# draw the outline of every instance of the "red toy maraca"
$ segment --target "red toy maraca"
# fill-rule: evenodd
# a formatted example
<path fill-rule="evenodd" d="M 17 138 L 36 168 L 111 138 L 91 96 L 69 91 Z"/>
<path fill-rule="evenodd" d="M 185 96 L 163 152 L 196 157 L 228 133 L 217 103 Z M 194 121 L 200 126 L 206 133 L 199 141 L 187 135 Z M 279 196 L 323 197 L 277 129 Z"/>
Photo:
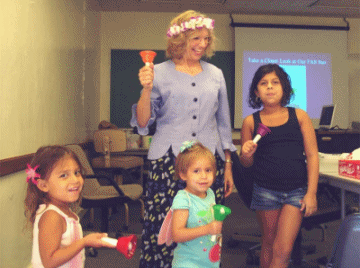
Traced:
<path fill-rule="evenodd" d="M 266 135 L 266 134 L 271 132 L 270 129 L 261 123 L 259 123 L 259 128 L 258 126 L 257 134 L 253 140 L 253 141 L 256 145 L 257 143 L 260 139 L 262 137 Z"/>
<path fill-rule="evenodd" d="M 129 235 L 131 236 L 121 237 L 118 239 L 107 237 L 100 238 L 104 241 L 109 244 L 110 244 L 126 257 L 127 259 L 131 259 L 132 258 L 134 254 L 136 249 L 137 239 L 136 235 Z"/>
<path fill-rule="evenodd" d="M 142 59 L 145 64 L 145 65 L 149 66 L 153 61 L 156 55 L 157 55 L 156 52 L 149 50 L 144 50 L 146 51 L 142 51 L 139 53 Z"/>

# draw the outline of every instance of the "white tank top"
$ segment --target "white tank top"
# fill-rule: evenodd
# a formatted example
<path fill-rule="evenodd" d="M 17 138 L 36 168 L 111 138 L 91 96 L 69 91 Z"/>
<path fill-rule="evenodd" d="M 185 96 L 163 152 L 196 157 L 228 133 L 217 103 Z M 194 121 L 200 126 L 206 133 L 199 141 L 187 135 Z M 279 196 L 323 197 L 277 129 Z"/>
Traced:
<path fill-rule="evenodd" d="M 64 213 L 57 207 L 51 204 L 47 205 L 41 204 L 38 209 L 36 213 L 35 222 L 34 220 L 33 237 L 32 262 L 32 268 L 42 268 L 44 267 L 41 260 L 39 249 L 39 231 L 38 224 L 42 215 L 49 210 L 54 210 L 63 217 L 66 221 L 66 230 L 63 234 L 61 240 L 61 247 L 65 247 L 82 238 L 83 236 L 82 228 L 80 224 L 79 219 L 75 220 Z M 60 268 L 68 268 L 73 267 L 80 268 L 84 267 L 85 261 L 85 249 L 84 249 L 76 255 L 76 256 L 66 263 L 58 267 Z"/>

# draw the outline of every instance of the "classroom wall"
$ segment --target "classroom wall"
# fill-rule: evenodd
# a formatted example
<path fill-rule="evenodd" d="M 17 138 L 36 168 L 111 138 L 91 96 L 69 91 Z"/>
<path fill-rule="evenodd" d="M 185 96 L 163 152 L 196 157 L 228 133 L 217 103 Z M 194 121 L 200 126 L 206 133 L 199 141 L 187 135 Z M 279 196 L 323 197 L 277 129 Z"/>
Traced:
<path fill-rule="evenodd" d="M 100 74 L 101 52 L 101 43 L 100 39 L 101 33 L 101 13 L 97 12 L 91 12 L 86 9 L 85 14 L 85 52 L 84 57 L 85 61 L 84 63 L 85 67 L 84 78 L 84 114 L 86 138 L 91 140 L 94 130 L 97 129 L 100 120 Z"/>
<path fill-rule="evenodd" d="M 1 32 L 0 45 L 0 141 L 0 159 L 10 158 L 35 152 L 41 145 L 78 143 L 85 141 L 90 129 L 94 129 L 99 119 L 99 106 L 96 102 L 100 63 L 100 14 L 86 11 L 85 0 L 42 0 L 38 1 L 18 0 L 16 1 L 3 1 L 0 11 Z M 30 231 L 23 231 L 25 221 L 23 204 L 26 190 L 25 171 L 0 177 L 0 267 L 9 268 L 26 267 L 30 262 L 32 245 Z"/>
<path fill-rule="evenodd" d="M 14 157 L 35 152 L 39 146 L 51 144 L 66 144 L 83 142 L 90 137 L 101 120 L 110 120 L 110 49 L 165 49 L 165 33 L 169 22 L 176 13 L 106 12 L 93 13 L 87 10 L 86 0 L 43 0 L 39 1 L 19 0 L 16 1 L 4 1 L 0 10 L 1 35 L 0 44 L 0 141 L 0 159 Z M 30 262 L 31 248 L 30 232 L 23 233 L 24 219 L 23 202 L 25 195 L 25 172 L 20 172 L 0 178 L 0 267 L 25 267 Z M 349 55 L 349 90 L 352 97 L 350 103 L 350 118 L 360 120 L 359 93 L 360 62 L 359 35 L 350 38 L 352 49 Z M 234 51 L 233 30 L 230 26 L 230 19 L 228 15 L 209 14 L 216 22 L 216 32 L 218 39 L 218 51 Z M 350 24 L 360 26 L 360 19 L 351 19 Z M 271 22 L 274 17 L 261 16 Z M 234 133 L 234 138 L 240 138 L 239 133 Z M 249 16 L 256 21 L 258 16 Z"/>
<path fill-rule="evenodd" d="M 100 118 L 103 120 L 110 120 L 110 49 L 165 49 L 165 34 L 171 19 L 178 13 L 154 13 L 132 12 L 102 12 L 101 31 L 101 83 L 100 88 L 101 92 L 100 107 Z M 263 23 L 277 23 L 319 25 L 344 25 L 343 18 L 329 18 L 282 16 L 246 15 L 233 15 L 234 22 Z M 359 34 L 357 32 L 360 19 L 348 19 L 353 30 L 349 34 L 349 94 L 355 97 L 359 95 L 359 58 L 360 52 L 359 43 Z M 231 20 L 229 14 L 206 14 L 215 19 L 215 31 L 218 43 L 217 50 L 222 51 L 234 51 L 234 32 L 232 27 L 230 27 Z M 355 120 L 360 121 L 360 111 L 358 103 L 352 99 L 349 104 L 350 115 L 350 122 Z"/>
<path fill-rule="evenodd" d="M 360 122 L 360 107 L 359 103 L 360 97 L 360 19 L 349 19 L 351 30 L 348 35 L 349 39 L 348 38 L 349 62 L 349 83 L 350 113 L 349 117 L 351 122 L 356 121 Z"/>

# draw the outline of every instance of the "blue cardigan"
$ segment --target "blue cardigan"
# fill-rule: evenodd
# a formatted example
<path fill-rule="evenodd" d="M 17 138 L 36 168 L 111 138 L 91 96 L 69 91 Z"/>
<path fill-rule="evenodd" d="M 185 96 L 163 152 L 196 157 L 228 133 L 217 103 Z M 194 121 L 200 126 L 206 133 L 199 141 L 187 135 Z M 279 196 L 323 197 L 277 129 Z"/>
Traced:
<path fill-rule="evenodd" d="M 157 159 L 163 156 L 171 146 L 176 157 L 181 145 L 184 141 L 191 140 L 197 140 L 210 149 L 214 153 L 217 151 L 223 160 L 225 159 L 223 149 L 229 149 L 236 152 L 236 148 L 232 142 L 232 137 L 229 107 L 225 80 L 222 71 L 212 64 L 200 60 L 203 71 L 195 76 L 180 72 L 175 69 L 175 64 L 171 59 L 160 64 L 154 65 L 154 78 L 153 87 L 151 95 L 151 117 L 146 127 L 140 128 L 137 123 L 136 114 L 136 103 L 132 107 L 132 117 L 130 123 L 132 127 L 137 127 L 139 135 L 147 135 L 149 130 L 148 127 L 156 121 L 156 131 L 152 139 L 148 156 L 149 159 Z"/>

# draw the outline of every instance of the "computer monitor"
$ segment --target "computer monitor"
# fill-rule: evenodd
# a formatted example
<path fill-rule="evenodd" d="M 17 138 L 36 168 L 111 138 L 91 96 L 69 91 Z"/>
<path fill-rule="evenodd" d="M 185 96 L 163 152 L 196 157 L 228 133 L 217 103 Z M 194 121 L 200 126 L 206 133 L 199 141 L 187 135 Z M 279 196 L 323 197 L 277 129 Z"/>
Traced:
<path fill-rule="evenodd" d="M 335 109 L 336 105 L 324 105 L 322 108 L 322 110 L 319 123 L 319 129 L 331 129 L 332 127 L 335 111 Z"/>

